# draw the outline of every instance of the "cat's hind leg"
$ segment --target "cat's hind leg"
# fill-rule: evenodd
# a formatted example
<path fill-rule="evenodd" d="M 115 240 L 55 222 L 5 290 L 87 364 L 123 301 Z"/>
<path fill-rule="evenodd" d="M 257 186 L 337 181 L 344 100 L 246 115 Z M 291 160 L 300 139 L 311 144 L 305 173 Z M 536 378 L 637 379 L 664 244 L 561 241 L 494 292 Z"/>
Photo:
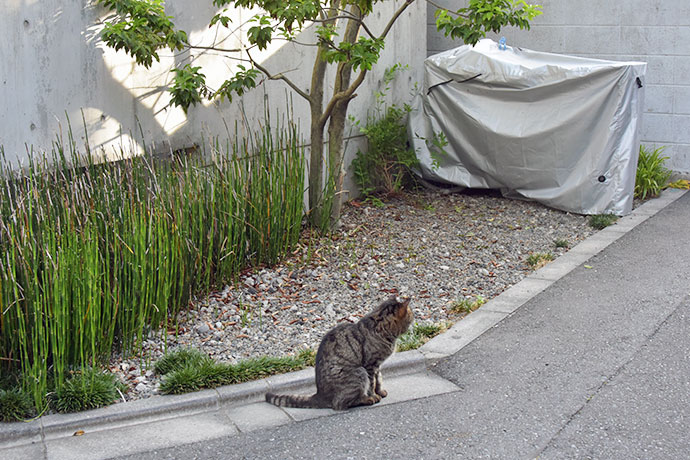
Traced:
<path fill-rule="evenodd" d="M 369 395 L 369 390 L 371 383 L 368 373 L 363 367 L 358 367 L 352 369 L 344 379 L 340 383 L 337 393 L 332 400 L 332 407 L 336 410 L 344 410 L 352 407 L 366 405 L 372 405 L 381 400 L 378 395 L 373 396 Z"/>

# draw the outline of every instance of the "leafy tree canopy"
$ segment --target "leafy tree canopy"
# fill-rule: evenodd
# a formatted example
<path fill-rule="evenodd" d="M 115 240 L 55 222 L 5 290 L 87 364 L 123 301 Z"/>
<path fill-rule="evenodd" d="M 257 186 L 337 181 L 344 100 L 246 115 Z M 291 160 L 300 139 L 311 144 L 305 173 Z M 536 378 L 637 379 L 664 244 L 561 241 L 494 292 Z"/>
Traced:
<path fill-rule="evenodd" d="M 296 93 L 309 103 L 311 113 L 309 191 L 310 217 L 312 224 L 326 216 L 334 223 L 339 215 L 339 199 L 335 199 L 333 209 L 324 209 L 329 201 L 325 197 L 329 192 L 339 198 L 344 176 L 343 151 L 344 129 L 349 102 L 356 96 L 355 92 L 378 61 L 392 27 L 410 5 L 420 0 L 397 1 L 389 18 L 383 18 L 383 29 L 375 34 L 367 20 L 380 0 L 211 0 L 218 12 L 209 19 L 209 25 L 227 29 L 230 34 L 241 28 L 233 23 L 233 8 L 249 8 L 259 11 L 250 19 L 246 33 L 247 46 L 242 49 L 224 49 L 214 44 L 207 46 L 190 43 L 186 33 L 176 28 L 171 17 L 166 16 L 162 0 L 96 0 L 113 13 L 106 21 L 102 34 L 103 42 L 117 50 L 125 50 L 139 64 L 148 68 L 159 59 L 159 50 L 168 48 L 173 52 L 183 50 L 213 50 L 224 53 L 236 53 L 234 57 L 244 59 L 246 65 L 241 65 L 216 89 L 208 88 L 201 66 L 193 66 L 194 58 L 176 68 L 170 89 L 171 104 L 186 109 L 206 99 L 232 100 L 233 95 L 239 95 L 256 86 L 260 74 L 270 79 L 283 81 Z M 465 6 L 454 11 L 435 5 L 432 0 L 425 0 L 436 7 L 436 26 L 447 36 L 474 45 L 489 32 L 499 32 L 505 25 L 528 29 L 531 20 L 541 13 L 541 6 L 529 4 L 522 0 L 469 0 Z M 311 85 L 308 92 L 282 73 L 272 73 L 251 57 L 253 49 L 264 50 L 277 38 L 317 49 L 311 76 Z M 330 99 L 324 101 L 327 66 L 335 66 L 336 74 Z M 300 43 L 296 37 L 309 25 L 314 25 L 315 43 Z M 327 165 L 329 181 L 324 189 L 322 165 Z M 325 162 L 324 142 L 327 138 L 328 158 Z M 332 185 L 331 192 L 325 190 Z"/>

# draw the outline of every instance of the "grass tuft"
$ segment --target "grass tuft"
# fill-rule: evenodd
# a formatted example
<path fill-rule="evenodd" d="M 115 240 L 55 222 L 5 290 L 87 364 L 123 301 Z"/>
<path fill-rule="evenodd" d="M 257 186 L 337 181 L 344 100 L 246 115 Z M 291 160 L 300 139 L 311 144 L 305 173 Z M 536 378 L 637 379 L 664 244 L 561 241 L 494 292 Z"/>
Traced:
<path fill-rule="evenodd" d="M 556 248 L 568 248 L 570 244 L 569 243 L 567 240 L 563 239 L 557 239 L 553 241 Z"/>
<path fill-rule="evenodd" d="M 670 188 L 686 190 L 690 190 L 690 180 L 684 179 L 678 179 L 677 181 L 671 182 L 666 185 L 667 188 Z"/>
<path fill-rule="evenodd" d="M 28 418 L 33 415 L 34 410 L 31 398 L 28 394 L 17 388 L 5 390 L 0 389 L 0 422 L 10 422 L 23 420 Z"/>
<path fill-rule="evenodd" d="M 118 399 L 119 395 L 118 390 L 122 391 L 124 385 L 119 382 L 116 375 L 104 372 L 98 369 L 87 369 L 74 372 L 70 378 L 66 379 L 63 385 L 57 389 L 51 399 L 51 406 L 57 411 L 63 413 L 82 411 L 110 405 Z"/>
<path fill-rule="evenodd" d="M 154 363 L 154 371 L 161 375 L 167 374 L 177 369 L 181 369 L 188 366 L 197 367 L 207 361 L 212 361 L 210 357 L 196 349 L 190 348 L 180 348 L 165 354 L 158 360 Z"/>
<path fill-rule="evenodd" d="M 666 185 L 671 177 L 672 172 L 663 165 L 669 157 L 662 155 L 664 147 L 660 147 L 650 151 L 644 146 L 640 146 L 634 191 L 634 197 L 642 199 L 657 197 Z"/>
<path fill-rule="evenodd" d="M 600 214 L 598 215 L 591 215 L 589 218 L 589 225 L 593 228 L 599 230 L 603 229 L 611 225 L 617 221 L 618 217 L 612 214 Z"/>
<path fill-rule="evenodd" d="M 187 349 L 169 353 L 156 363 L 155 368 L 166 370 L 159 390 L 164 394 L 181 394 L 224 385 L 235 384 L 302 369 L 314 364 L 315 353 L 311 350 L 303 350 L 295 356 L 279 357 L 271 357 L 267 356 L 240 361 L 236 364 L 218 363 L 200 351 Z M 164 361 L 163 365 L 159 365 L 160 361 Z M 188 356 L 190 359 L 181 359 Z"/>
<path fill-rule="evenodd" d="M 526 262 L 531 268 L 535 270 L 544 266 L 549 262 L 554 260 L 553 254 L 549 253 L 532 253 L 527 258 Z"/>
<path fill-rule="evenodd" d="M 477 295 L 474 299 L 470 298 L 462 298 L 457 300 L 452 304 L 450 309 L 452 313 L 461 314 L 467 314 L 477 309 L 487 301 L 482 295 Z"/>
<path fill-rule="evenodd" d="M 427 324 L 419 324 L 415 323 L 407 332 L 398 338 L 396 346 L 396 351 L 401 352 L 416 349 L 420 347 L 434 337 L 448 329 L 450 325 L 449 323 Z"/>

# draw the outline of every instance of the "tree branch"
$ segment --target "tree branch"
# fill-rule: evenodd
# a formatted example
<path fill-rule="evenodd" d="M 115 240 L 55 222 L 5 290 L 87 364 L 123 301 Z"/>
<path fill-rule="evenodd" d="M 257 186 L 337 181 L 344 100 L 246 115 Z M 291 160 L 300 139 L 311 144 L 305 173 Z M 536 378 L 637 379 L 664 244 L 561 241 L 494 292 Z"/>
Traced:
<path fill-rule="evenodd" d="M 455 11 L 452 11 L 450 8 L 442 6 L 432 0 L 426 0 L 427 3 L 438 9 L 444 10 L 451 14 L 456 15 L 454 16 L 461 17 L 467 19 L 468 17 L 467 15 L 463 15 Z"/>
<path fill-rule="evenodd" d="M 263 73 L 271 80 L 283 80 L 287 85 L 308 102 L 311 102 L 311 97 L 308 93 L 301 89 L 291 80 L 282 73 L 277 74 L 275 75 L 271 74 L 268 70 L 253 59 L 247 49 L 247 54 L 249 58 L 253 65 Z"/>
<path fill-rule="evenodd" d="M 399 17 L 415 0 L 406 0 L 404 4 L 396 11 L 387 24 L 379 38 L 384 39 L 396 21 Z"/>
<path fill-rule="evenodd" d="M 320 122 L 324 123 L 330 116 L 334 108 L 339 102 L 356 97 L 354 93 L 358 87 L 362 84 L 367 73 L 367 71 L 363 69 L 358 76 L 352 83 L 347 90 L 339 92 L 332 97 L 327 106 L 321 118 Z"/>
<path fill-rule="evenodd" d="M 358 22 L 360 25 L 366 32 L 369 36 L 373 38 L 374 36 L 373 32 L 371 31 L 361 18 L 352 15 L 347 12 L 345 12 L 349 14 L 339 15 L 335 16 L 327 19 L 328 20 L 320 19 L 315 19 L 311 22 L 318 23 L 323 23 L 333 19 L 337 20 L 338 19 L 347 19 L 353 21 Z"/>
<path fill-rule="evenodd" d="M 212 46 L 187 45 L 191 49 L 195 49 L 208 50 L 221 52 L 232 53 L 241 52 L 242 50 L 241 48 L 235 49 L 228 49 L 220 48 L 213 46 Z"/>

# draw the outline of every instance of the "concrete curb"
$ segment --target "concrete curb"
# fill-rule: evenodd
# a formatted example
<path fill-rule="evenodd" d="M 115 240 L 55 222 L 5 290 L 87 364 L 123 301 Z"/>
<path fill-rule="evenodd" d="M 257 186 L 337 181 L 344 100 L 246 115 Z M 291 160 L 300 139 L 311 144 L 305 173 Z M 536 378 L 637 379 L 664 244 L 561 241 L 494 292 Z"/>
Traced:
<path fill-rule="evenodd" d="M 0 425 L 0 449 L 69 436 L 80 430 L 93 432 L 215 411 L 222 406 L 229 408 L 263 401 L 266 392 L 289 393 L 305 392 L 313 386 L 315 370 L 311 367 L 299 371 L 273 376 L 259 380 L 181 395 L 169 395 L 144 399 L 93 410 L 69 414 L 52 414 L 27 423 L 9 423 Z M 405 375 L 426 370 L 426 359 L 419 351 L 413 350 L 396 354 L 384 363 L 383 371 L 387 377 Z"/>
<path fill-rule="evenodd" d="M 299 371 L 270 377 L 260 380 L 182 395 L 161 396 L 79 413 L 49 415 L 27 423 L 0 423 L 0 449 L 71 436 L 78 431 L 87 429 L 92 432 L 217 411 L 222 407 L 234 407 L 263 401 L 265 392 L 270 390 L 279 393 L 304 392 L 313 386 L 313 367 Z M 659 198 L 649 201 L 615 223 L 591 236 L 554 261 L 530 275 L 458 322 L 448 331 L 434 338 L 419 349 L 395 354 L 383 364 L 383 374 L 387 378 L 425 372 L 434 361 L 455 353 L 512 314 L 525 303 L 611 244 L 626 233 L 682 196 L 687 191 L 677 190 L 667 190 Z"/>

